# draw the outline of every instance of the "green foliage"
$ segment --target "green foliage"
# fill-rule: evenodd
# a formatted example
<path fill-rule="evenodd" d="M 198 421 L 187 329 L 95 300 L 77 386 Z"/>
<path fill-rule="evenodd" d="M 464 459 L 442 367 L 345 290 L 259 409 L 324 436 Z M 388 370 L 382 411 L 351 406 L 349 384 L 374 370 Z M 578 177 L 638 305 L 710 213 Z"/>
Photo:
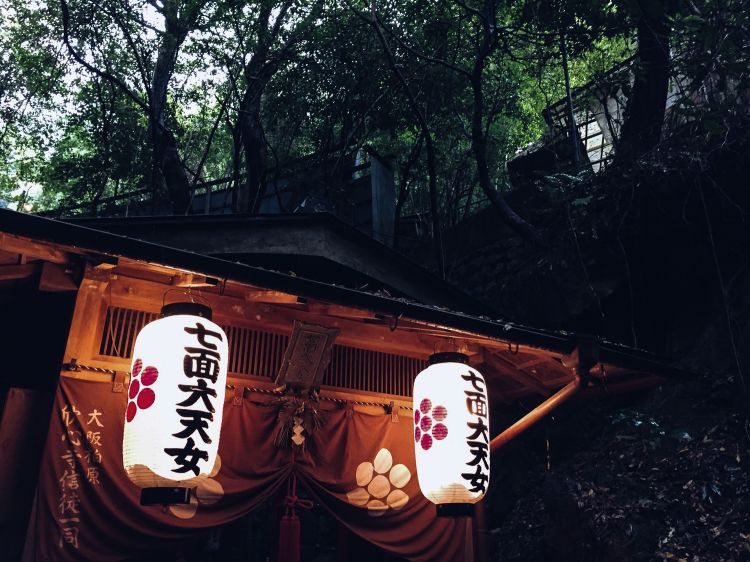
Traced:
<path fill-rule="evenodd" d="M 55 199 L 56 203 L 65 206 L 87 201 L 95 202 L 104 197 L 145 187 L 144 171 L 148 170 L 147 157 L 144 153 L 146 125 L 136 107 L 109 84 L 99 78 L 85 84 L 78 94 L 74 108 L 58 122 L 61 136 L 42 171 L 41 181 L 47 194 L 51 192 L 59 194 Z"/>
<path fill-rule="evenodd" d="M 679 83 L 678 94 L 674 109 L 674 120 L 679 123 L 687 120 L 698 124 L 708 141 L 725 137 L 740 115 L 746 114 L 750 84 L 750 35 L 747 31 L 750 26 L 750 2 L 744 0 L 726 1 L 706 0 L 693 5 L 693 10 L 677 13 L 672 18 L 672 24 L 675 31 L 673 41 L 674 73 Z"/>
<path fill-rule="evenodd" d="M 261 114 L 268 169 L 283 168 L 287 162 L 316 152 L 338 155 L 328 161 L 341 168 L 365 145 L 395 158 L 396 168 L 405 174 L 409 154 L 419 142 L 420 131 L 403 89 L 391 69 L 370 23 L 372 3 L 359 0 L 264 0 L 257 2 L 183 0 L 165 3 L 161 13 L 144 0 L 116 3 L 69 0 L 72 43 L 90 63 L 116 79 L 128 92 L 73 60 L 62 41 L 60 4 L 0 0 L 0 199 L 28 201 L 29 188 L 38 194 L 37 208 L 91 202 L 117 194 L 154 188 L 149 120 L 139 103 L 149 104 L 149 90 L 165 28 L 168 3 L 187 34 L 177 50 L 174 71 L 169 77 L 163 120 L 174 136 L 190 180 L 199 182 L 222 178 L 231 174 L 234 143 L 232 128 L 238 118 L 241 98 L 252 77 L 245 73 L 253 56 L 265 56 Z M 467 1 L 382 0 L 374 5 L 395 61 L 414 94 L 435 138 L 440 211 L 450 223 L 485 204 L 478 190 L 470 133 L 474 100 L 469 82 L 481 33 L 479 11 L 492 9 L 500 32 L 483 70 L 482 91 L 485 101 L 482 123 L 488 142 L 488 165 L 493 185 L 500 190 L 509 188 L 505 165 L 518 149 L 541 137 L 548 128 L 541 111 L 565 96 L 559 36 L 565 34 L 572 88 L 594 81 L 634 54 L 633 20 L 646 3 L 622 0 L 604 3 L 584 0 L 546 2 L 541 0 Z M 675 67 L 685 93 L 676 105 L 681 118 L 697 119 L 707 135 L 722 135 L 731 124 L 726 120 L 748 88 L 748 0 L 704 0 L 673 16 Z M 409 167 L 404 214 L 421 214 L 428 210 L 426 161 L 424 150 Z M 708 106 L 696 98 L 707 83 L 713 84 Z"/>

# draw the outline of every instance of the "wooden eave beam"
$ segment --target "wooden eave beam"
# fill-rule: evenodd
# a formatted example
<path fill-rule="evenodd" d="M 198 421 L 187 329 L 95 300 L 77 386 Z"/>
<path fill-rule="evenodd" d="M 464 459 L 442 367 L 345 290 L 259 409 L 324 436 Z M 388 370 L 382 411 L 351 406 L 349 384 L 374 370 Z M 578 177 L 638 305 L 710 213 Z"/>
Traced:
<path fill-rule="evenodd" d="M 298 296 L 291 294 L 277 291 L 260 289 L 249 289 L 244 296 L 247 302 L 275 303 L 280 304 L 298 304 Z"/>
<path fill-rule="evenodd" d="M 376 314 L 368 310 L 352 308 L 334 304 L 329 304 L 317 302 L 307 302 L 307 310 L 312 313 L 322 316 L 335 317 L 362 320 L 374 320 L 378 318 Z"/>
<path fill-rule="evenodd" d="M 261 288 L 232 281 L 227 281 L 200 291 L 212 304 L 216 313 L 248 325 L 256 325 L 260 320 L 272 331 L 288 333 L 294 320 L 298 320 L 343 328 L 337 341 L 342 344 L 387 352 L 392 352 L 423 359 L 436 352 L 457 349 L 471 355 L 484 348 L 498 350 L 505 348 L 509 343 L 443 326 L 439 326 L 404 318 L 382 317 L 372 311 L 317 301 L 308 300 L 303 306 L 296 295 Z M 157 312 L 164 292 L 171 286 L 171 281 L 179 270 L 151 264 L 139 264 L 142 270 L 138 270 L 139 263 L 121 258 L 118 267 L 113 270 L 113 288 L 126 285 L 130 288 L 122 294 L 122 299 L 117 298 L 117 290 L 113 290 L 113 298 L 126 308 L 130 299 L 143 309 Z M 554 353 L 540 349 L 523 347 L 522 351 L 549 358 L 556 357 Z"/>
<path fill-rule="evenodd" d="M 56 292 L 61 291 L 73 291 L 77 289 L 77 285 L 68 271 L 59 265 L 54 263 L 43 261 L 37 261 L 28 263 L 0 265 L 0 281 L 5 281 L 25 279 L 32 277 L 39 273 L 39 290 L 44 291 Z"/>
<path fill-rule="evenodd" d="M 545 400 L 535 408 L 498 435 L 492 438 L 490 442 L 490 453 L 495 452 L 511 441 L 558 408 L 580 394 L 589 384 L 589 374 L 591 370 L 599 361 L 599 342 L 591 337 L 581 338 L 571 354 L 563 358 L 562 364 L 572 369 L 573 380 L 564 387 Z"/>
<path fill-rule="evenodd" d="M 337 339 L 337 343 L 379 351 L 397 353 L 412 357 L 423 358 L 432 353 L 435 344 L 421 336 L 414 334 L 391 332 L 386 325 L 372 324 L 345 318 L 321 316 L 287 306 L 245 301 L 237 297 L 221 296 L 207 292 L 201 293 L 209 302 L 217 318 L 223 318 L 237 325 L 243 325 L 288 334 L 291 330 L 295 320 L 320 323 L 327 326 L 341 328 L 341 334 Z M 112 276 L 110 304 L 119 307 L 132 307 L 158 313 L 166 287 L 157 283 L 140 280 L 127 279 L 121 276 Z"/>
<path fill-rule="evenodd" d="M 68 252 L 54 245 L 36 241 L 21 237 L 5 233 L 0 233 L 0 250 L 10 253 L 22 255 L 58 264 L 66 264 L 72 262 L 72 255 Z"/>
<path fill-rule="evenodd" d="M 218 279 L 203 275 L 191 273 L 178 273 L 172 278 L 171 283 L 173 286 L 183 288 L 206 288 L 213 287 L 218 285 Z"/>
<path fill-rule="evenodd" d="M 23 264 L 0 265 L 0 281 L 6 281 L 24 279 L 31 277 L 38 271 L 38 264 L 34 263 L 27 263 Z"/>
<path fill-rule="evenodd" d="M 514 379 L 525 387 L 532 389 L 536 393 L 546 397 L 550 395 L 550 391 L 541 381 L 509 362 L 504 360 L 494 353 L 485 353 L 485 360 L 486 364 L 495 370 Z"/>
<path fill-rule="evenodd" d="M 660 385 L 669 383 L 671 380 L 648 374 L 641 374 L 631 373 L 631 377 L 619 377 L 604 384 L 604 381 L 597 380 L 597 385 L 589 387 L 586 391 L 586 396 L 602 398 L 618 395 L 624 393 L 653 388 Z"/>
<path fill-rule="evenodd" d="M 515 365 L 517 368 L 522 370 L 540 365 L 549 361 L 549 358 L 546 357 L 542 358 L 537 357 L 535 358 Z"/>
<path fill-rule="evenodd" d="M 219 282 L 218 286 L 202 289 L 200 293 L 209 298 L 230 298 L 235 312 L 225 314 L 234 318 L 239 317 L 251 322 L 261 317 L 267 319 L 270 313 L 289 318 L 291 322 L 295 319 L 311 322 L 317 321 L 340 327 L 347 326 L 364 335 L 352 337 L 353 345 L 369 349 L 397 352 L 412 357 L 425 358 L 435 352 L 458 349 L 464 352 L 475 353 L 477 349 L 484 348 L 498 351 L 508 346 L 510 342 L 455 329 L 451 327 L 406 318 L 382 316 L 365 308 L 357 308 L 308 299 L 302 299 L 297 295 L 268 289 L 227 279 Z M 141 281 L 159 286 L 165 285 L 170 286 L 176 275 L 197 273 L 157 264 L 120 257 L 117 267 L 113 270 L 113 279 L 126 279 L 131 282 Z M 537 356 L 533 363 L 559 357 L 559 353 L 523 345 L 519 350 Z M 378 334 L 372 345 L 367 345 L 365 333 L 374 330 Z M 271 328 L 288 334 L 289 326 Z M 387 342 L 392 342 L 393 348 L 385 350 Z M 337 340 L 342 343 L 347 336 L 343 334 Z M 391 328 L 395 328 L 393 336 L 389 336 Z M 250 306 L 243 309 L 243 302 Z M 167 289 L 159 288 L 161 294 Z"/>
<path fill-rule="evenodd" d="M 369 309 L 346 306 L 310 299 L 302 299 L 300 296 L 226 279 L 217 286 L 202 289 L 203 295 L 212 294 L 244 300 L 253 303 L 272 306 L 279 305 L 278 310 L 283 314 L 291 308 L 297 309 L 305 308 L 311 313 L 327 319 L 343 319 L 362 320 L 386 327 L 396 327 L 396 333 L 418 336 L 433 342 L 440 342 L 438 348 L 433 345 L 422 345 L 419 352 L 410 355 L 423 358 L 435 352 L 458 348 L 462 350 L 483 347 L 498 350 L 504 349 L 509 345 L 508 341 L 494 339 L 490 337 L 463 331 L 447 326 L 400 317 L 382 316 Z M 180 273 L 197 273 L 157 264 L 120 257 L 118 266 L 113 272 L 119 276 L 162 284 L 171 285 L 173 277 Z M 558 358 L 561 354 L 547 350 L 528 346 L 521 346 L 519 351 L 537 356 L 541 362 L 546 358 Z"/>
<path fill-rule="evenodd" d="M 77 291 L 79 285 L 74 281 L 74 277 L 70 270 L 67 270 L 59 265 L 48 262 L 43 262 L 39 282 L 39 288 L 41 291 L 56 292 Z"/>

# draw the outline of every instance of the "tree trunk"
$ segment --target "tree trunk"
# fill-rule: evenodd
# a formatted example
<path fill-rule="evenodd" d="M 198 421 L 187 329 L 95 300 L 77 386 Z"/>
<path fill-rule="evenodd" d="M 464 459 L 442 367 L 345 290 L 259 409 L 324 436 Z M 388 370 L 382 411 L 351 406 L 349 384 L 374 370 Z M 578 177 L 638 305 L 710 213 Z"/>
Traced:
<path fill-rule="evenodd" d="M 161 123 L 163 119 L 163 111 L 166 104 L 168 85 L 173 73 L 178 51 L 185 38 L 174 34 L 171 28 L 175 25 L 169 23 L 170 18 L 167 18 L 166 30 L 162 37 L 159 47 L 154 71 L 151 82 L 151 106 L 154 119 Z"/>
<path fill-rule="evenodd" d="M 527 222 L 512 209 L 493 185 L 489 174 L 487 133 L 485 129 L 484 114 L 483 74 L 487 57 L 495 50 L 498 37 L 498 28 L 496 14 L 496 2 L 492 0 L 485 0 L 481 11 L 462 4 L 471 15 L 479 17 L 479 23 L 476 52 L 472 70 L 469 76 L 472 92 L 471 148 L 475 158 L 478 184 L 503 221 L 525 239 L 537 244 L 543 244 L 543 239 L 537 229 Z"/>
<path fill-rule="evenodd" d="M 256 212 L 262 194 L 265 187 L 266 143 L 261 116 L 262 95 L 269 81 L 278 70 L 283 61 L 289 60 L 293 52 L 293 47 L 314 27 L 323 4 L 318 0 L 314 2 L 311 10 L 304 19 L 293 22 L 289 19 L 289 11 L 294 4 L 293 0 L 285 0 L 281 2 L 256 2 L 257 19 L 255 23 L 257 42 L 248 62 L 243 69 L 246 84 L 238 112 L 235 142 L 235 167 L 238 168 L 239 146 L 244 154 L 246 176 L 244 182 L 237 181 L 237 188 L 234 199 L 235 212 Z M 281 38 L 280 44 L 274 45 Z"/>
<path fill-rule="evenodd" d="M 174 214 L 187 214 L 190 202 L 190 182 L 181 160 L 175 138 L 167 128 L 157 127 L 154 136 L 155 143 L 154 156 L 157 162 L 171 202 Z"/>
<path fill-rule="evenodd" d="M 421 153 L 424 136 L 421 134 L 417 141 L 412 147 L 407 160 L 401 170 L 399 181 L 399 191 L 395 207 L 393 248 L 397 249 L 399 245 L 400 218 L 402 209 L 406 201 L 406 197 L 408 193 L 408 184 L 411 178 L 411 174 L 412 168 L 418 160 Z"/>
<path fill-rule="evenodd" d="M 157 165 L 175 214 L 187 214 L 190 201 L 190 181 L 182 162 L 174 135 L 164 123 L 164 111 L 167 101 L 168 84 L 173 74 L 178 52 L 187 35 L 185 28 L 179 24 L 176 14 L 165 14 L 165 32 L 162 36 L 152 77 L 150 92 L 150 118 L 153 158 Z"/>
<path fill-rule="evenodd" d="M 670 74 L 669 34 L 670 30 L 667 10 L 664 2 L 639 1 L 640 10 L 637 25 L 638 41 L 637 64 L 634 83 L 627 105 L 616 156 L 617 163 L 627 163 L 641 156 L 655 147 L 659 142 L 664 121 Z"/>
<path fill-rule="evenodd" d="M 494 187 L 490 178 L 487 154 L 487 141 L 484 129 L 484 99 L 482 89 L 482 77 L 484 66 L 484 56 L 478 55 L 471 78 L 471 82 L 473 94 L 473 105 L 471 129 L 471 147 L 476 160 L 478 182 L 480 187 L 504 222 L 525 239 L 537 244 L 544 243 L 541 235 L 535 228 L 516 213 L 507 203 L 502 196 Z"/>
<path fill-rule="evenodd" d="M 134 93 L 120 80 L 110 73 L 99 69 L 90 63 L 71 45 L 69 36 L 70 18 L 69 8 L 66 0 L 60 0 L 62 15 L 64 42 L 73 58 L 86 69 L 115 86 L 136 104 L 147 115 L 149 126 L 149 137 L 151 141 L 153 206 L 163 179 L 176 214 L 186 212 L 190 198 L 189 194 L 190 184 L 179 154 L 175 137 L 164 124 L 163 115 L 167 100 L 168 85 L 174 72 L 178 52 L 188 33 L 194 27 L 204 2 L 195 1 L 185 9 L 181 20 L 178 0 L 163 0 L 163 5 L 159 10 L 165 18 L 165 32 L 161 34 L 157 57 L 150 83 L 146 89 L 148 98 L 146 102 Z M 139 56 L 136 49 L 134 55 Z"/>
<path fill-rule="evenodd" d="M 262 195 L 265 172 L 265 146 L 261 118 L 261 96 L 264 85 L 257 79 L 247 87 L 242 103 L 238 124 L 242 148 L 245 160 L 245 180 L 240 185 L 236 200 L 236 211 L 243 213 L 253 213 L 257 211 L 260 195 Z"/>
<path fill-rule="evenodd" d="M 226 124 L 232 138 L 232 167 L 231 180 L 228 187 L 233 190 L 233 203 L 232 201 L 233 208 L 237 208 L 238 203 L 237 200 L 240 189 L 242 158 L 242 145 L 239 118 L 238 116 L 238 121 L 234 124 L 227 117 Z"/>
<path fill-rule="evenodd" d="M 431 219 L 436 263 L 440 277 L 445 279 L 445 268 L 443 254 L 442 236 L 438 206 L 437 185 L 437 174 L 436 157 L 431 132 L 425 116 L 421 109 L 417 100 L 403 74 L 396 64 L 395 58 L 386 40 L 376 16 L 376 4 L 373 0 L 371 7 L 371 23 L 382 46 L 391 69 L 398 79 L 406 95 L 421 131 L 426 146 Z"/>

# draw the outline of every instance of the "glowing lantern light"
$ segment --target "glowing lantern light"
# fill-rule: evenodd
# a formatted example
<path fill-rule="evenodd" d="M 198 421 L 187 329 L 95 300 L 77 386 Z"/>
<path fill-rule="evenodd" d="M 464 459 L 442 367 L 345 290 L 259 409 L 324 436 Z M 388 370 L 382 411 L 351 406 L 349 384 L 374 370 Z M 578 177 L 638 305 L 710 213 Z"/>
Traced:
<path fill-rule="evenodd" d="M 429 358 L 430 365 L 417 376 L 414 383 L 414 433 L 417 474 L 421 491 L 426 498 L 437 505 L 438 515 L 466 515 L 471 513 L 472 504 L 482 499 L 488 487 L 490 473 L 488 396 L 484 379 L 480 373 L 466 364 L 468 357 L 459 353 L 438 353 Z"/>
<path fill-rule="evenodd" d="M 142 488 L 141 503 L 145 505 L 156 503 L 186 503 L 189 499 L 190 488 L 209 475 L 215 463 L 219 444 L 227 370 L 228 345 L 226 335 L 218 325 L 211 321 L 211 308 L 195 303 L 175 303 L 163 306 L 160 318 L 144 327 L 138 335 L 134 346 L 123 439 L 123 465 L 131 481 Z"/>

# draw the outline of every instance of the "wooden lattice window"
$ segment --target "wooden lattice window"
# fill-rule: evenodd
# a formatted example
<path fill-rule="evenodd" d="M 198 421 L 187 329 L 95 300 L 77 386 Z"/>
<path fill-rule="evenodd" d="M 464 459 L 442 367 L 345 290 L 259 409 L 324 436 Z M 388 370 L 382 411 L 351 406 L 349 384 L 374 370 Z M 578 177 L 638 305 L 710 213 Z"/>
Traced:
<path fill-rule="evenodd" d="M 360 391 L 410 397 L 414 378 L 427 365 L 425 360 L 341 345 L 333 345 L 330 363 L 324 374 L 322 386 L 354 391 Z M 228 369 L 231 376 L 273 380 L 278 372 L 289 339 L 287 335 L 240 326 L 221 325 L 227 335 L 230 353 Z M 128 360 L 132 354 L 135 337 L 142 327 L 156 318 L 156 314 L 137 310 L 110 306 L 107 310 L 99 345 L 99 355 Z"/>

